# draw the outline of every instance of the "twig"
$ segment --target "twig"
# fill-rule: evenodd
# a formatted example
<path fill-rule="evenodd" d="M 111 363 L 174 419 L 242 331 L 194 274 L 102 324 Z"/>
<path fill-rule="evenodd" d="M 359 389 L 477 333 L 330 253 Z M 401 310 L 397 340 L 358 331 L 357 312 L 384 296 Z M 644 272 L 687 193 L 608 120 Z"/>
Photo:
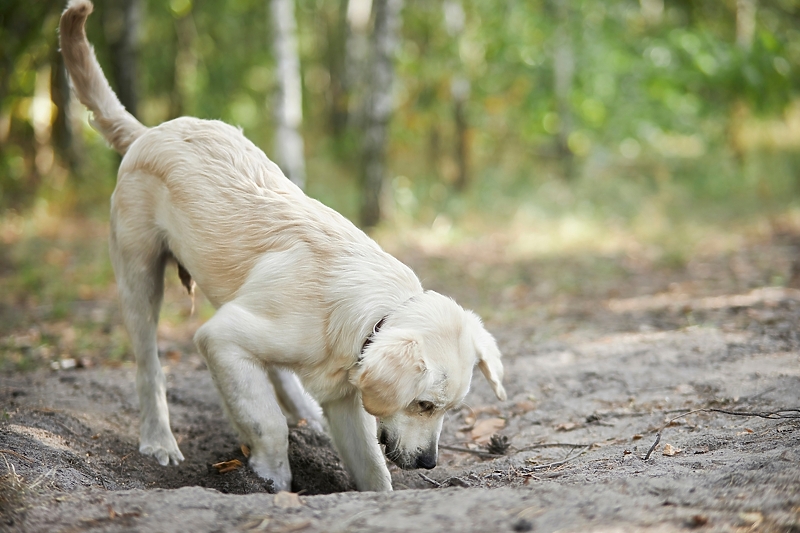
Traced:
<path fill-rule="evenodd" d="M 484 457 L 489 457 L 493 458 L 500 457 L 504 456 L 499 454 L 494 454 L 490 452 L 483 450 L 475 450 L 467 448 L 460 447 L 448 445 L 439 444 L 439 448 L 445 449 L 447 450 L 465 453 L 469 453 L 477 455 Z"/>
<path fill-rule="evenodd" d="M 530 445 L 516 450 L 518 452 L 528 451 L 530 450 L 543 448 L 556 447 L 582 448 L 588 445 L 586 444 L 573 443 L 557 442 L 551 443 L 542 443 Z"/>
<path fill-rule="evenodd" d="M 676 420 L 689 415 L 704 412 L 713 412 L 735 416 L 755 417 L 773 420 L 778 419 L 800 419 L 800 408 L 783 408 L 772 411 L 750 412 L 752 411 L 740 411 L 708 407 L 688 411 L 681 414 L 670 419 L 659 428 L 655 441 L 645 456 L 644 461 L 648 460 L 660 441 L 663 430 Z"/>
<path fill-rule="evenodd" d="M 525 469 L 529 472 L 544 470 L 561 466 L 570 462 L 578 458 L 588 451 L 592 446 L 591 444 L 586 446 L 577 454 L 571 457 L 567 457 L 567 458 L 561 461 L 554 462 L 542 465 L 528 467 Z"/>
<path fill-rule="evenodd" d="M 434 480 L 427 476 L 422 473 L 418 473 L 421 478 L 425 481 L 437 487 L 437 488 L 441 488 L 442 484 L 435 480 Z"/>
<path fill-rule="evenodd" d="M 17 452 L 7 449 L 0 449 L 0 454 L 10 454 L 29 462 L 30 463 L 34 463 L 37 462 Z"/>
<path fill-rule="evenodd" d="M 661 433 L 660 430 L 656 437 L 655 441 L 650 448 L 644 458 L 644 461 L 650 460 L 649 459 L 652 453 L 653 452 L 660 441 L 661 437 Z"/>

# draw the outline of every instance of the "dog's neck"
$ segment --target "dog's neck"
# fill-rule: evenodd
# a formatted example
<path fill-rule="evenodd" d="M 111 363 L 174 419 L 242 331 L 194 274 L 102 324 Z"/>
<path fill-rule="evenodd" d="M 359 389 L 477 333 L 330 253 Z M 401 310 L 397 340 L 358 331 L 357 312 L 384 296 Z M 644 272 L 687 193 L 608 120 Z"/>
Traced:
<path fill-rule="evenodd" d="M 380 330 L 389 315 L 385 315 L 374 325 L 371 332 L 366 338 L 363 343 L 359 357 L 359 361 L 363 356 L 364 352 L 369 345 L 373 342 L 375 336 Z"/>

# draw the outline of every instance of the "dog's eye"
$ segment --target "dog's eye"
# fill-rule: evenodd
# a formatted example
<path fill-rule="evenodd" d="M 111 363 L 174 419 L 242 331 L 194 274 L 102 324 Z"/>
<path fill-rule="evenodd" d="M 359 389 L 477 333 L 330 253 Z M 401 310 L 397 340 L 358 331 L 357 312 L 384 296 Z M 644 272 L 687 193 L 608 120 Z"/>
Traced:
<path fill-rule="evenodd" d="M 423 413 L 428 413 L 432 412 L 435 408 L 435 406 L 432 402 L 428 401 L 421 401 L 417 403 L 419 408 Z"/>

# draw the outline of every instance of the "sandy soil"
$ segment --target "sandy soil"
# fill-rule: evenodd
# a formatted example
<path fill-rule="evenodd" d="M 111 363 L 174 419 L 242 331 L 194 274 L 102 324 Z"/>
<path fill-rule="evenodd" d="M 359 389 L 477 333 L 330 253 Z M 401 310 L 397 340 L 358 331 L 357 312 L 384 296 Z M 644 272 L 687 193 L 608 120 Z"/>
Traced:
<path fill-rule="evenodd" d="M 498 404 L 478 372 L 466 406 L 446 418 L 437 469 L 422 472 L 393 470 L 394 494 L 355 493 L 327 438 L 304 427 L 291 430 L 291 460 L 299 497 L 287 493 L 269 494 L 271 487 L 242 467 L 223 474 L 211 465 L 244 457 L 222 413 L 217 395 L 187 331 L 165 355 L 173 427 L 187 461 L 177 467 L 164 468 L 137 454 L 138 417 L 132 365 L 41 371 L 0 375 L 2 482 L 0 489 L 0 531 L 518 531 L 673 531 L 691 527 L 704 531 L 800 531 L 800 291 L 770 284 L 790 277 L 793 248 L 774 241 L 738 252 L 690 261 L 685 267 L 668 269 L 627 257 L 594 257 L 498 263 L 475 261 L 473 252 L 439 254 L 405 250 L 399 255 L 418 271 L 427 286 L 454 296 L 464 305 L 481 311 L 504 352 L 509 400 Z M 497 437 L 489 455 L 489 438 L 496 433 L 508 440 L 507 450 Z"/>

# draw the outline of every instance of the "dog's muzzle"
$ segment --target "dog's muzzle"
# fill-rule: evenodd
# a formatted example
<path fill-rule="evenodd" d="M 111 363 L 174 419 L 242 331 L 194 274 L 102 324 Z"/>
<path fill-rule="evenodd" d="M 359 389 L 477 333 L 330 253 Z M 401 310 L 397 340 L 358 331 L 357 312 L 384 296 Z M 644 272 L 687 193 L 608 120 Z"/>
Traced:
<path fill-rule="evenodd" d="M 379 442 L 385 446 L 385 454 L 388 459 L 402 469 L 406 470 L 422 468 L 427 469 L 433 469 L 437 464 L 437 448 L 435 444 L 420 453 L 413 455 L 406 453 L 400 450 L 396 439 L 391 438 L 389 434 L 385 429 L 381 429 L 379 437 Z"/>

